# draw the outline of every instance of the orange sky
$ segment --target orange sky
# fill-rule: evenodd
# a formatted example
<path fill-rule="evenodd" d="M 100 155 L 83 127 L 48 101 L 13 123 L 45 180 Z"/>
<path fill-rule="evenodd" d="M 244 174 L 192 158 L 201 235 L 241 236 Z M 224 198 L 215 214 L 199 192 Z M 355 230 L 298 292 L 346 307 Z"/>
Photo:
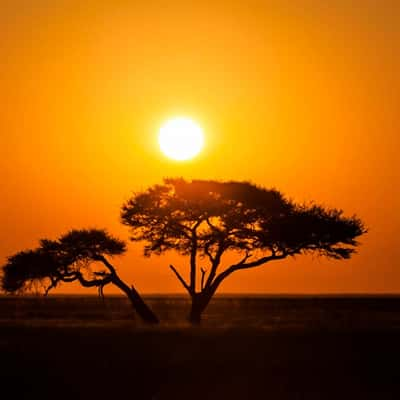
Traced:
<path fill-rule="evenodd" d="M 342 208 L 349 214 L 357 213 L 371 230 L 363 239 L 358 255 L 349 261 L 336 262 L 306 257 L 269 264 L 259 269 L 237 273 L 224 282 L 220 292 L 289 292 L 293 293 L 340 292 L 400 292 L 400 248 L 398 234 L 400 226 L 400 171 L 397 153 L 400 145 L 399 119 L 400 89 L 400 2 L 387 0 L 211 1 L 198 2 L 178 1 L 97 1 L 4 0 L 0 17 L 0 172 L 0 263 L 9 254 L 35 245 L 40 237 L 53 238 L 71 228 L 104 227 L 125 239 L 129 233 L 119 222 L 119 207 L 134 190 L 143 189 L 167 176 L 181 176 L 189 178 L 250 180 L 265 186 L 274 186 L 296 200 L 314 200 L 325 205 Z M 157 129 L 166 118 L 183 114 L 198 121 L 206 133 L 206 146 L 201 156 L 189 162 L 177 163 L 162 157 L 157 146 Z M 167 267 L 171 259 L 182 268 L 184 260 L 176 260 L 172 254 L 143 260 L 139 244 L 130 245 L 129 255 L 115 261 L 123 276 L 144 292 L 181 292 L 180 285 Z M 78 287 L 65 285 L 61 292 L 71 292 Z"/>

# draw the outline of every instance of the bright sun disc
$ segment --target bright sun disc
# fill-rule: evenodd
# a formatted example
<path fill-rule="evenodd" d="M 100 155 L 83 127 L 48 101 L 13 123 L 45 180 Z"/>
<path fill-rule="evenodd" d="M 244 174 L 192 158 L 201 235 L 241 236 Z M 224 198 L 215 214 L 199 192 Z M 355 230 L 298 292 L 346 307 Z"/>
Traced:
<path fill-rule="evenodd" d="M 162 151 L 166 156 L 175 160 L 181 161 L 190 159 L 196 156 L 201 150 L 204 143 L 204 139 L 202 129 L 193 121 L 191 119 L 178 117 L 180 118 L 169 119 L 160 129 L 159 134 L 159 144 Z"/>

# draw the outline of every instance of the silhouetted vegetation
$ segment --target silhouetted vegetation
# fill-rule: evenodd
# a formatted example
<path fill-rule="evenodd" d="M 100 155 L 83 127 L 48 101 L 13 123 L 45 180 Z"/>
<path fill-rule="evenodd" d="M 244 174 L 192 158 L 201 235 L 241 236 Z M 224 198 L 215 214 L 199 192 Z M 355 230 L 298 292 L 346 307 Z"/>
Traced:
<path fill-rule="evenodd" d="M 112 236 L 104 230 L 91 229 L 89 230 L 73 230 L 56 240 L 42 239 L 38 248 L 19 252 L 9 257 L 7 262 L 3 267 L 2 286 L 3 290 L 9 293 L 15 293 L 27 291 L 34 286 L 38 289 L 43 288 L 45 295 L 52 289 L 56 288 L 61 283 L 78 282 L 85 287 L 96 287 L 102 296 L 104 286 L 112 284 L 118 287 L 129 299 L 135 310 L 146 323 L 157 323 L 158 319 L 146 304 L 133 286 L 128 286 L 118 275 L 116 270 L 107 257 L 123 254 L 126 250 L 126 246 L 124 242 Z"/>
<path fill-rule="evenodd" d="M 341 210 L 329 209 L 313 204 L 297 204 L 286 198 L 278 190 L 262 188 L 247 182 L 222 182 L 199 180 L 165 179 L 163 184 L 153 186 L 144 192 L 135 194 L 122 208 L 121 218 L 123 224 L 129 226 L 132 241 L 145 241 L 144 255 L 162 254 L 171 249 L 188 258 L 189 279 L 185 278 L 174 264 L 169 266 L 191 297 L 190 323 L 199 323 L 203 312 L 222 282 L 235 271 L 258 267 L 270 262 L 301 254 L 314 253 L 334 259 L 350 258 L 358 244 L 356 238 L 366 231 L 361 221 L 356 217 L 345 217 Z M 43 289 L 45 295 L 61 283 L 78 282 L 85 287 L 96 287 L 102 296 L 104 286 L 112 284 L 118 287 L 129 299 L 135 310 L 146 323 L 158 323 L 158 318 L 146 304 L 135 288 L 123 282 L 108 258 L 123 254 L 126 250 L 126 244 L 103 230 L 95 229 L 85 230 L 71 230 L 56 240 L 42 239 L 37 249 L 21 251 L 9 257 L 7 263 L 3 266 L 2 289 L 9 293 L 27 292 L 33 288 Z M 223 263 L 223 255 L 232 251 L 238 258 L 234 264 Z"/>
<path fill-rule="evenodd" d="M 136 194 L 122 206 L 121 221 L 131 229 L 131 240 L 145 242 L 144 255 L 161 254 L 171 250 L 188 257 L 189 278 L 185 279 L 174 265 L 169 266 L 190 296 L 192 303 L 189 319 L 192 323 L 200 323 L 201 315 L 222 282 L 235 271 L 258 267 L 270 262 L 301 254 L 312 253 L 336 259 L 348 259 L 354 253 L 357 243 L 356 238 L 366 231 L 361 220 L 356 217 L 345 217 L 341 210 L 329 209 L 313 204 L 298 204 L 286 198 L 278 190 L 262 188 L 247 182 L 221 182 L 202 180 L 165 179 L 163 184 L 153 186 L 143 192 Z M 235 252 L 238 256 L 238 262 L 223 267 L 222 256 L 228 252 Z M 202 268 L 198 267 L 201 259 Z"/>

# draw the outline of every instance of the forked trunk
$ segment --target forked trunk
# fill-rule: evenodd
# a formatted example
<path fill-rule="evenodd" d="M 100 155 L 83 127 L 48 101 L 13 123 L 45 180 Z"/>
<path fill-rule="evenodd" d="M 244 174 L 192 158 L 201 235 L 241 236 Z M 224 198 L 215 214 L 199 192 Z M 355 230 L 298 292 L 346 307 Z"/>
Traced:
<path fill-rule="evenodd" d="M 118 276 L 113 279 L 113 283 L 123 291 L 127 296 L 131 302 L 134 309 L 144 322 L 148 324 L 158 324 L 159 320 L 153 312 L 147 305 L 139 294 L 132 285 L 131 288 L 124 283 Z"/>

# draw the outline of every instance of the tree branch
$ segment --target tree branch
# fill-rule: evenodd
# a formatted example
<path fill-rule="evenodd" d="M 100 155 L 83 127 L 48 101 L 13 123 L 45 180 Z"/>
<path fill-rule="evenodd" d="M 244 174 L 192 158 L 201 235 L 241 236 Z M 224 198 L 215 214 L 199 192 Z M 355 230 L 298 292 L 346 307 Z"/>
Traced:
<path fill-rule="evenodd" d="M 274 254 L 269 256 L 266 256 L 254 261 L 247 263 L 243 260 L 240 262 L 231 266 L 230 268 L 234 268 L 232 272 L 238 270 L 242 269 L 246 269 L 256 267 L 264 264 L 270 261 L 283 259 L 292 254 L 291 252 L 282 252 L 282 253 L 278 255 Z"/>
<path fill-rule="evenodd" d="M 180 223 L 173 221 L 173 224 L 177 226 L 179 228 L 181 228 L 181 230 L 177 229 L 177 230 L 172 226 L 170 225 L 172 221 L 168 220 L 168 226 L 172 229 L 173 229 L 177 232 L 181 233 L 182 234 L 187 238 L 190 239 L 190 235 L 188 234 L 191 232 L 192 228 Z M 186 231 L 189 232 L 189 233 L 184 232 Z"/>
<path fill-rule="evenodd" d="M 199 227 L 203 220 L 199 219 L 194 225 L 191 231 L 192 231 L 191 241 L 190 262 L 190 287 L 192 292 L 195 293 L 196 289 L 196 261 L 198 244 L 197 241 L 197 235 L 196 231 L 198 227 Z"/>
<path fill-rule="evenodd" d="M 104 301 L 104 295 L 103 288 L 104 290 L 104 285 L 99 285 L 98 288 L 98 293 L 100 298 Z"/>
<path fill-rule="evenodd" d="M 193 294 L 193 293 L 190 286 L 188 285 L 184 279 L 173 265 L 170 265 L 171 270 L 174 272 L 178 279 L 187 291 L 191 294 Z"/>
<path fill-rule="evenodd" d="M 112 264 L 102 255 L 94 255 L 93 258 L 93 260 L 102 262 L 109 270 L 112 273 L 110 274 L 116 275 L 116 271 Z"/>
<path fill-rule="evenodd" d="M 247 250 L 245 256 L 235 265 L 243 265 L 251 256 L 251 255 Z M 273 255 L 275 255 L 274 253 Z"/>
<path fill-rule="evenodd" d="M 201 291 L 203 291 L 204 287 L 204 283 L 205 275 L 207 271 L 205 269 L 201 268 L 200 268 L 202 276 L 201 277 Z"/>
<path fill-rule="evenodd" d="M 51 289 L 55 288 L 57 285 L 59 281 L 60 280 L 56 278 L 52 278 L 51 276 L 50 281 L 51 279 L 51 284 L 46 288 L 45 289 L 44 296 L 46 297 Z"/>
<path fill-rule="evenodd" d="M 67 282 L 68 283 L 73 282 L 78 279 L 76 274 L 75 272 L 72 274 L 70 273 L 66 275 L 62 275 L 58 278 L 63 282 Z"/>
<path fill-rule="evenodd" d="M 94 270 L 93 275 L 98 276 L 107 276 L 110 274 L 104 271 L 95 271 Z"/>
<path fill-rule="evenodd" d="M 197 228 L 200 226 L 203 221 L 203 219 L 201 218 L 198 220 L 197 220 L 193 227 L 191 229 L 192 232 L 196 232 Z"/>
<path fill-rule="evenodd" d="M 229 276 L 229 275 L 238 270 L 253 268 L 264 264 L 270 261 L 283 259 L 292 254 L 284 251 L 281 255 L 274 255 L 266 256 L 254 261 L 247 263 L 245 262 L 249 257 L 248 253 L 239 263 L 232 265 L 224 271 L 219 274 L 211 285 L 210 288 L 213 293 L 214 293 L 223 280 Z"/>
<path fill-rule="evenodd" d="M 85 279 L 81 273 L 77 271 L 76 276 L 76 278 L 80 283 L 82 286 L 87 287 L 93 287 L 104 286 L 112 282 L 112 276 L 110 275 L 102 279 L 97 279 L 89 280 Z"/>
<path fill-rule="evenodd" d="M 217 248 L 216 254 L 212 263 L 212 265 L 210 273 L 205 284 L 206 289 L 210 288 L 216 275 L 217 270 L 220 264 L 222 255 L 225 250 L 225 247 L 223 243 L 223 240 L 219 240 L 218 245 L 218 250 Z"/>
<path fill-rule="evenodd" d="M 215 232 L 221 233 L 220 229 L 219 229 L 211 223 L 208 217 L 206 218 L 206 222 L 211 229 L 212 230 Z"/>
<path fill-rule="evenodd" d="M 213 264 L 215 259 L 212 255 L 209 249 L 211 245 L 211 243 L 207 242 L 204 247 L 204 251 L 205 253 L 208 257 L 211 263 L 211 265 Z"/>

